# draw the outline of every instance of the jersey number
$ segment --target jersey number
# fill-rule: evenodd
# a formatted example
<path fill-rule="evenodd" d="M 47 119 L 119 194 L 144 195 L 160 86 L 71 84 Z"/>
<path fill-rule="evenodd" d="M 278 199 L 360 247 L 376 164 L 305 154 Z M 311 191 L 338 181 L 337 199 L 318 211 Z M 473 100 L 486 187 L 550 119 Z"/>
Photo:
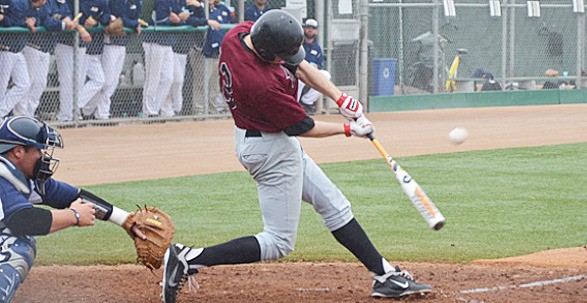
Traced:
<path fill-rule="evenodd" d="M 227 64 L 224 62 L 222 62 L 219 67 L 220 69 L 222 85 L 222 94 L 223 94 L 228 105 L 232 110 L 236 109 L 236 104 L 234 100 L 233 94 L 232 83 L 232 76 L 229 69 Z"/>

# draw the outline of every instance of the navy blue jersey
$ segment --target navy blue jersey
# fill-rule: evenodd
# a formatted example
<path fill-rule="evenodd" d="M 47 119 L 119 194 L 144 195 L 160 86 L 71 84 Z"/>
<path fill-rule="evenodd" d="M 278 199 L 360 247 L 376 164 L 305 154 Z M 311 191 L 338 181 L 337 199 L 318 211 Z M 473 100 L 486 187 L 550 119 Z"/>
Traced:
<path fill-rule="evenodd" d="M 186 4 L 185 0 L 155 0 L 155 14 L 154 19 L 149 23 L 155 26 L 167 26 L 186 25 L 185 20 L 177 24 L 172 23 L 169 19 L 169 14 L 172 12 L 176 14 L 183 12 L 186 8 Z M 177 39 L 175 35 L 170 33 L 158 33 L 147 33 L 147 35 L 143 35 L 143 41 L 168 46 L 172 46 L 176 43 Z"/>
<path fill-rule="evenodd" d="M 262 14 L 266 12 L 271 9 L 270 8 L 267 4 L 263 10 L 259 9 L 256 5 L 253 4 L 246 7 L 244 15 L 244 20 L 247 21 L 256 21 Z"/>
<path fill-rule="evenodd" d="M 110 22 L 110 10 L 106 0 L 81 0 L 79 9 L 81 13 L 83 13 L 82 17 L 79 19 L 79 23 L 83 25 L 90 16 L 98 22 L 98 25 L 107 26 Z M 101 32 L 91 32 L 92 41 L 89 43 L 82 42 L 81 46 L 87 47 L 86 53 L 90 55 L 98 55 L 103 53 L 104 34 L 100 31 Z"/>
<path fill-rule="evenodd" d="M 50 33 L 40 33 L 31 35 L 27 45 L 40 51 L 49 53 L 52 52 L 57 42 L 57 36 L 52 32 L 58 32 L 63 30 L 65 25 L 61 20 L 70 14 L 69 7 L 65 2 L 59 2 L 55 0 L 47 0 L 46 4 L 37 9 L 31 9 L 28 15 L 36 19 L 36 26 L 44 26 Z"/>
<path fill-rule="evenodd" d="M 204 56 L 211 58 L 217 58 L 219 55 L 220 48 L 223 39 L 225 35 L 225 31 L 222 29 L 216 30 L 210 27 L 207 33 L 206 40 L 204 44 L 203 52 Z M 229 8 L 222 4 L 216 5 L 210 5 L 209 19 L 217 21 L 221 24 L 227 24 L 234 23 L 234 19 L 231 12 Z"/>
<path fill-rule="evenodd" d="M 73 14 L 73 0 L 56 0 L 56 5 L 59 9 L 59 11 L 53 14 L 54 18 L 58 17 L 61 19 L 68 17 L 73 20 L 74 19 Z M 74 36 L 71 32 L 67 34 L 62 34 L 57 37 L 58 43 L 66 44 L 65 45 L 73 46 Z M 80 38 L 80 46 L 82 42 Z"/>
<path fill-rule="evenodd" d="M 314 65 L 319 69 L 323 69 L 323 55 L 322 50 L 316 39 L 311 43 L 306 43 L 306 41 L 304 41 L 303 46 L 306 53 L 305 60 Z"/>
<path fill-rule="evenodd" d="M 190 14 L 190 17 L 186 20 L 186 24 L 191 25 L 196 27 L 201 26 L 206 26 L 207 24 L 207 20 L 205 14 L 205 9 L 203 5 L 198 6 L 198 7 L 193 6 L 189 5 L 191 6 L 187 6 L 187 8 Z"/>
<path fill-rule="evenodd" d="M 53 179 L 48 179 L 45 185 L 46 194 L 40 195 L 36 192 L 31 180 L 28 180 L 21 171 L 16 168 L 10 161 L 2 156 L 0 156 L 0 201 L 1 207 L 0 220 L 9 220 L 13 214 L 23 209 L 32 207 L 33 203 L 50 206 L 54 208 L 63 209 L 69 207 L 70 204 L 78 198 L 78 188 L 63 182 L 57 181 Z"/>
<path fill-rule="evenodd" d="M 20 27 L 27 28 L 25 20 L 26 14 L 29 10 L 31 6 L 29 0 L 0 0 L 0 5 L 4 11 L 3 15 L 4 15 L 3 21 L 0 22 L 0 26 L 5 27 Z M 16 34 L 0 34 L 0 51 L 9 51 L 15 53 L 21 52 L 26 45 L 28 40 L 28 35 L 20 33 Z"/>
<path fill-rule="evenodd" d="M 142 0 L 112 0 L 108 2 L 108 4 L 111 14 L 122 19 L 124 27 L 135 29 L 139 26 L 138 20 L 140 16 L 142 9 Z M 124 46 L 128 44 L 133 37 L 130 35 L 119 37 L 110 37 L 108 43 L 115 45 L 119 45 Z"/>

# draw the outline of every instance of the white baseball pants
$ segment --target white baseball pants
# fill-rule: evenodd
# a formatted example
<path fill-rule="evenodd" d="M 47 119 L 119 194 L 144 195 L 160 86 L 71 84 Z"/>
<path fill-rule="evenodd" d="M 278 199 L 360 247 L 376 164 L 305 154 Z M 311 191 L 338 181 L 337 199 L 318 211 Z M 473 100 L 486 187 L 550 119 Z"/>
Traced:
<path fill-rule="evenodd" d="M 30 88 L 28 93 L 24 97 L 23 101 L 19 103 L 15 106 L 13 111 L 14 115 L 19 115 L 31 117 L 35 117 L 35 112 L 39 105 L 43 93 L 46 88 L 50 63 L 50 54 L 28 46 L 23 49 L 23 54 L 25 58 L 29 75 Z"/>
<path fill-rule="evenodd" d="M 84 78 L 90 78 L 84 85 L 81 91 L 81 95 L 79 99 L 79 109 L 80 107 L 85 115 L 89 115 L 93 114 L 96 109 L 97 103 L 96 101 L 94 104 L 89 104 L 92 99 L 102 90 L 106 82 L 102 65 L 102 55 L 86 55 L 87 65 L 86 73 L 82 74 Z"/>
<path fill-rule="evenodd" d="M 158 115 L 161 108 L 162 103 L 167 97 L 171 88 L 173 80 L 173 66 L 174 62 L 173 55 L 173 51 L 171 46 L 165 46 L 155 43 L 148 43 L 144 42 L 143 47 L 145 55 L 145 81 L 143 89 L 143 114 L 147 116 L 150 115 Z"/>
<path fill-rule="evenodd" d="M 173 71 L 173 82 L 169 93 L 167 97 L 163 103 L 161 107 L 161 117 L 172 117 L 177 113 L 181 112 L 183 104 L 183 88 L 185 76 L 185 72 L 187 61 L 187 54 L 173 53 L 174 60 Z"/>
<path fill-rule="evenodd" d="M 298 101 L 308 105 L 312 105 L 316 102 L 317 102 L 320 97 L 322 97 L 321 93 L 312 88 L 309 89 L 307 93 L 302 96 L 300 96 L 305 85 L 300 79 L 298 82 Z M 329 81 L 331 78 L 331 76 L 329 72 L 325 70 L 320 70 L 320 71 Z"/>
<path fill-rule="evenodd" d="M 74 74 L 73 76 L 74 62 L 73 56 L 75 47 L 59 43 L 58 43 L 55 49 L 55 56 L 57 65 L 60 90 L 59 94 L 60 102 L 59 112 L 57 116 L 59 121 L 71 121 L 73 117 L 74 89 Z M 78 62 L 77 63 L 77 74 L 78 76 L 77 83 L 78 101 L 80 96 L 83 85 L 85 81 L 85 73 L 87 69 L 86 52 L 86 48 L 80 47 L 77 53 Z"/>
<path fill-rule="evenodd" d="M 118 45 L 105 45 L 101 57 L 101 63 L 103 71 L 105 83 L 101 90 L 93 97 L 83 109 L 85 113 L 89 115 L 93 113 L 96 119 L 100 119 L 101 120 L 110 118 L 110 114 L 111 98 L 119 84 L 120 75 L 122 71 L 126 54 L 126 47 Z"/>
<path fill-rule="evenodd" d="M 0 73 L 0 118 L 6 117 L 13 109 L 16 105 L 24 101 L 26 95 L 30 88 L 30 79 L 25 58 L 22 52 L 18 53 L 15 53 L 7 51 L 0 51 L 0 60 L 1 64 Z M 12 88 L 8 89 L 8 85 L 11 78 L 14 84 Z"/>

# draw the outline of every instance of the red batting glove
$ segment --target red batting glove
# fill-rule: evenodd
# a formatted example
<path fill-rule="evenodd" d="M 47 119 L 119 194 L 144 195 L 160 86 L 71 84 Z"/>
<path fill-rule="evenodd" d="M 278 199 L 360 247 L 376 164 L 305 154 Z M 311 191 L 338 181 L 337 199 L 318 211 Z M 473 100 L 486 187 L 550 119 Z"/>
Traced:
<path fill-rule="evenodd" d="M 336 102 L 339 107 L 341 115 L 349 119 L 356 119 L 363 116 L 363 107 L 361 103 L 356 99 L 352 97 L 347 95 L 346 93 L 342 93 L 338 100 Z"/>

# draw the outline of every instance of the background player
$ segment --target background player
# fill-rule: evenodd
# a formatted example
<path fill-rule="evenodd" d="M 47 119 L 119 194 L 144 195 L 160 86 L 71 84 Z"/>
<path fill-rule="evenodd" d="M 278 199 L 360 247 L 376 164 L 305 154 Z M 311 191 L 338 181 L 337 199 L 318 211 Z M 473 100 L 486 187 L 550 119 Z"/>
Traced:
<path fill-rule="evenodd" d="M 245 8 L 244 19 L 246 21 L 256 21 L 260 16 L 266 12 L 271 9 L 269 5 L 266 0 L 255 0 Z"/>
<path fill-rule="evenodd" d="M 126 55 L 126 45 L 132 40 L 133 36 L 128 35 L 117 37 L 105 34 L 103 49 L 100 60 L 105 82 L 101 90 L 93 96 L 86 106 L 85 111 L 85 115 L 89 116 L 93 114 L 95 119 L 108 119 L 110 115 L 111 98 L 115 91 L 119 83 L 120 75 L 123 68 Z M 127 0 L 125 1 L 108 1 L 109 11 L 113 16 L 122 20 L 124 27 L 134 29 L 137 35 L 141 35 L 141 27 L 138 22 L 139 17 L 142 9 L 142 1 L 136 0 Z"/>
<path fill-rule="evenodd" d="M 304 25 L 304 41 L 303 46 L 306 54 L 305 59 L 311 65 L 319 69 L 326 79 L 330 80 L 331 76 L 329 72 L 323 69 L 323 64 L 324 60 L 322 50 L 317 40 L 318 26 L 318 22 L 313 19 L 307 19 Z M 308 86 L 307 87 L 303 81 L 298 81 L 298 99 L 307 114 L 315 114 L 317 110 L 316 104 L 322 96 L 322 94 L 316 90 Z"/>
<path fill-rule="evenodd" d="M 0 126 L 0 253 L 3 257 L 0 261 L 0 302 L 9 302 L 19 286 L 26 277 L 36 256 L 36 241 L 34 236 L 47 234 L 73 226 L 94 226 L 94 219 L 108 220 L 121 226 L 129 214 L 87 191 L 51 178 L 59 160 L 52 157 L 54 148 L 63 146 L 63 141 L 57 130 L 33 118 L 21 116 L 6 118 Z M 134 225 L 133 230 L 136 236 L 145 239 L 144 234 Z M 34 206 L 34 204 L 41 204 L 55 208 L 51 210 Z"/>
<path fill-rule="evenodd" d="M 85 78 L 81 75 L 85 75 L 87 70 L 86 49 L 85 45 L 91 42 L 92 38 L 88 31 L 81 25 L 75 22 L 74 26 L 80 34 L 79 48 L 74 48 L 74 35 L 69 33 L 58 36 L 58 42 L 54 50 L 55 59 L 58 72 L 59 89 L 59 111 L 57 115 L 57 119 L 62 122 L 72 121 L 73 117 L 74 85 L 76 88 L 78 96 L 81 96 L 81 90 L 85 82 Z M 69 1 L 61 2 L 57 0 L 59 9 L 58 15 L 63 18 L 67 18 L 70 20 L 76 20 L 73 16 L 72 12 L 73 8 L 73 2 Z M 77 53 L 77 61 L 75 66 L 78 79 L 74 79 L 74 64 L 73 59 L 75 50 Z"/>
<path fill-rule="evenodd" d="M 174 59 L 172 46 L 176 43 L 175 35 L 168 33 L 149 32 L 142 35 L 143 45 L 145 60 L 145 81 L 143 89 L 143 114 L 148 117 L 156 117 L 160 115 L 161 106 L 167 98 L 173 83 L 173 71 Z M 155 0 L 155 10 L 149 25 L 154 26 L 165 25 L 163 26 L 185 25 L 185 22 L 190 16 L 189 12 L 184 11 L 186 5 L 184 0 Z"/>
<path fill-rule="evenodd" d="M 361 103 L 341 92 L 314 67 L 304 60 L 302 25 L 290 14 L 280 10 L 271 10 L 254 22 L 244 22 L 229 31 L 224 40 L 219 60 L 220 86 L 236 124 L 235 135 L 236 153 L 241 163 L 257 182 L 259 201 L 265 229 L 257 235 L 239 238 L 219 245 L 197 249 L 179 244 L 172 244 L 166 253 L 162 295 L 165 303 L 175 302 L 177 294 L 188 276 L 197 273 L 199 268 L 224 264 L 241 264 L 284 257 L 293 251 L 296 239 L 302 200 L 312 204 L 336 239 L 359 259 L 374 276 L 372 296 L 398 298 L 415 293 L 431 291 L 431 287 L 414 281 L 409 273 L 393 267 L 381 256 L 354 217 L 350 203 L 343 194 L 329 179 L 320 168 L 303 150 L 296 136 L 313 137 L 324 137 L 344 134 L 362 137 L 373 131 L 372 123 L 364 116 Z M 343 124 L 315 121 L 307 116 L 297 101 L 297 78 L 338 102 L 342 115 L 351 121 Z"/>
<path fill-rule="evenodd" d="M 23 54 L 23 50 L 27 43 L 29 35 L 25 34 L 0 34 L 0 118 L 7 116 L 17 104 L 23 102 L 24 97 L 30 88 L 29 76 L 25 58 Z M 14 27 L 12 26 L 27 28 L 31 30 L 35 29 L 34 20 L 31 23 L 31 18 L 27 18 L 27 11 L 43 5 L 45 1 L 35 1 L 34 3 L 29 0 L 0 0 L 0 9 L 2 12 L 0 23 L 0 27 Z M 11 79 L 14 86 L 8 86 Z"/>
<path fill-rule="evenodd" d="M 102 57 L 104 46 L 104 32 L 91 32 L 92 41 L 86 45 L 86 71 L 81 75 L 83 79 L 88 78 L 81 90 L 81 94 L 78 102 L 78 106 L 82 111 L 83 117 L 89 117 L 93 115 L 98 119 L 109 119 L 109 107 L 105 113 L 96 112 L 97 102 L 89 103 L 93 98 L 99 94 L 106 84 L 106 80 L 102 63 Z M 79 3 L 82 16 L 79 20 L 86 28 L 90 28 L 100 26 L 107 26 L 113 19 L 107 1 L 97 0 L 84 0 Z"/>
<path fill-rule="evenodd" d="M 23 101 L 15 106 L 12 114 L 33 117 L 40 103 L 41 97 L 47 86 L 48 75 L 50 66 L 50 57 L 57 43 L 58 35 L 50 34 L 36 34 L 30 36 L 27 46 L 23 49 L 23 53 L 26 60 L 30 81 L 30 89 L 24 97 Z M 56 0 L 47 0 L 46 4 L 37 9 L 29 10 L 38 24 L 43 26 L 49 31 L 54 33 L 66 30 L 71 30 L 79 26 L 77 22 L 72 20 L 67 16 L 70 14 L 68 3 Z"/>

